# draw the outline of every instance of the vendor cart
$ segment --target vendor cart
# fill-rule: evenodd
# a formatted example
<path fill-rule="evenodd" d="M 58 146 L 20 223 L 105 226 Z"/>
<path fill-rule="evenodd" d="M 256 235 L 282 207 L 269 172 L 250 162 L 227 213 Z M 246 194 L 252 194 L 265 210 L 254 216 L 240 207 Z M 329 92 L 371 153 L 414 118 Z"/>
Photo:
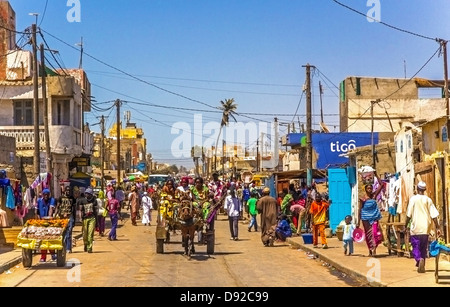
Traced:
<path fill-rule="evenodd" d="M 27 221 L 22 230 L 18 235 L 17 240 L 17 246 L 22 248 L 22 262 L 24 267 L 31 267 L 32 263 L 33 251 L 38 252 L 41 250 L 55 250 L 57 257 L 56 264 L 59 268 L 65 266 L 66 262 L 66 248 L 64 242 L 64 238 L 69 220 L 67 219 L 45 218 L 47 219 L 32 219 Z"/>

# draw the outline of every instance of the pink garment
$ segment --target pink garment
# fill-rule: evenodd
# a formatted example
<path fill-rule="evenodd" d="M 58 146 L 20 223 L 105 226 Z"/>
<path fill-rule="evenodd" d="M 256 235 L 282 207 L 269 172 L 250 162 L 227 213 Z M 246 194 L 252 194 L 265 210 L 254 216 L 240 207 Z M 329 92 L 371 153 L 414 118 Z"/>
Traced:
<path fill-rule="evenodd" d="M 375 243 L 377 246 L 383 242 L 383 237 L 380 227 L 379 229 L 378 221 L 377 221 L 372 224 L 372 230 L 375 242 Z"/>
<path fill-rule="evenodd" d="M 295 205 L 291 205 L 290 210 L 292 212 L 300 213 L 301 211 L 305 209 L 305 207 L 299 204 L 293 204 Z"/>
<path fill-rule="evenodd" d="M 25 206 L 16 206 L 16 209 L 14 210 L 17 217 L 22 218 L 28 213 L 28 208 Z"/>
<path fill-rule="evenodd" d="M 0 227 L 8 227 L 10 226 L 8 222 L 7 216 L 7 212 L 1 209 L 0 210 Z"/>

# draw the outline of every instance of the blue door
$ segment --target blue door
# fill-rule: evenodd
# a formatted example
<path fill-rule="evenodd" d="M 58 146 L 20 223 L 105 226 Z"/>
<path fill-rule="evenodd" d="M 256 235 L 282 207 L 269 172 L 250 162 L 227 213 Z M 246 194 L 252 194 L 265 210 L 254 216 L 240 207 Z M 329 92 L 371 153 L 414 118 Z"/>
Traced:
<path fill-rule="evenodd" d="M 347 174 L 346 169 L 328 169 L 329 191 L 329 198 L 332 202 L 329 209 L 330 227 L 335 234 L 336 228 L 342 220 L 344 220 L 345 216 L 351 214 L 351 186 Z"/>

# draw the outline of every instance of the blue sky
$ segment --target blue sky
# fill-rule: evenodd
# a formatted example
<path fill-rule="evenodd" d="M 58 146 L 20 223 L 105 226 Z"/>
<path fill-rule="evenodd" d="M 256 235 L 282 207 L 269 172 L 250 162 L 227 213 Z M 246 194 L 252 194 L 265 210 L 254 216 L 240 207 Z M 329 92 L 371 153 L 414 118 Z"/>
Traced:
<path fill-rule="evenodd" d="M 320 107 L 319 80 L 324 87 L 323 108 L 325 122 L 331 131 L 339 131 L 338 85 L 348 76 L 368 76 L 402 78 L 412 78 L 430 58 L 440 46 L 433 38 L 450 39 L 450 0 L 400 0 L 396 1 L 334 0 L 171 0 L 97 1 L 79 0 L 80 8 L 80 22 L 68 22 L 67 12 L 78 7 L 65 0 L 9 0 L 16 13 L 17 30 L 22 31 L 36 21 L 29 13 L 38 13 L 38 23 L 50 48 L 59 51 L 58 61 L 64 68 L 78 68 L 81 53 L 76 45 L 83 37 L 84 47 L 83 66 L 92 84 L 92 93 L 99 108 L 109 108 L 115 99 L 124 100 L 120 112 L 131 111 L 131 121 L 143 129 L 148 142 L 147 151 L 153 154 L 155 161 L 188 166 L 193 163 L 172 147 L 179 135 L 171 133 L 171 128 L 181 122 L 192 128 L 191 145 L 202 145 L 214 135 L 194 129 L 194 115 L 202 115 L 202 130 L 208 122 L 220 123 L 221 115 L 217 108 L 221 100 L 234 98 L 239 115 L 235 118 L 242 123 L 263 121 L 269 124 L 276 116 L 281 123 L 298 122 L 305 123 L 306 100 L 301 90 L 306 78 L 304 65 L 308 63 L 317 68 L 312 75 L 313 128 L 318 129 Z M 443 79 L 443 58 L 435 56 L 416 76 L 433 79 Z M 109 129 L 116 120 L 115 110 L 104 112 L 95 111 L 86 116 L 86 121 L 94 125 L 101 115 L 108 116 L 105 128 Z M 379 8 L 381 23 L 369 22 L 364 15 Z M 256 146 L 256 139 L 249 139 L 243 145 L 253 151 Z M 279 128 L 281 136 L 288 131 L 284 125 Z M 48 53 L 47 58 L 57 68 L 57 63 Z M 99 133 L 99 125 L 91 127 Z M 270 135 L 264 142 L 271 142 Z M 350 7 L 361 14 L 343 6 Z"/>

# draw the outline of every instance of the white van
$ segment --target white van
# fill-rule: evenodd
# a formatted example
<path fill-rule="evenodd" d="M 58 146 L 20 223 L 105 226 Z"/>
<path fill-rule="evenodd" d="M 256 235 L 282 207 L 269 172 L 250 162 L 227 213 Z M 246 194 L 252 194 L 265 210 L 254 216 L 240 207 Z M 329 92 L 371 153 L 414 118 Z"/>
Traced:
<path fill-rule="evenodd" d="M 165 184 L 166 180 L 170 178 L 170 176 L 165 174 L 150 174 L 148 177 L 148 182 L 149 186 L 151 185 L 158 184 L 161 186 L 163 186 Z"/>

